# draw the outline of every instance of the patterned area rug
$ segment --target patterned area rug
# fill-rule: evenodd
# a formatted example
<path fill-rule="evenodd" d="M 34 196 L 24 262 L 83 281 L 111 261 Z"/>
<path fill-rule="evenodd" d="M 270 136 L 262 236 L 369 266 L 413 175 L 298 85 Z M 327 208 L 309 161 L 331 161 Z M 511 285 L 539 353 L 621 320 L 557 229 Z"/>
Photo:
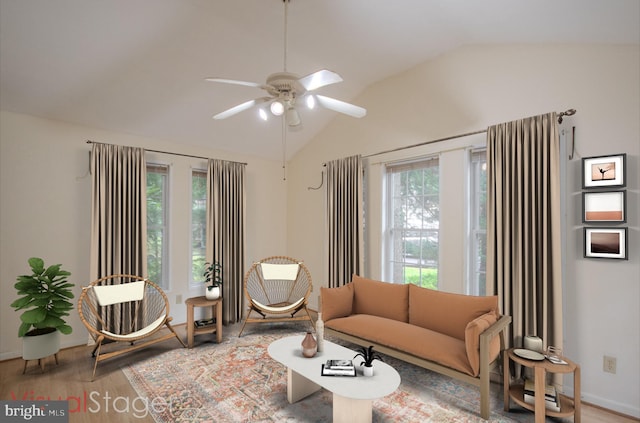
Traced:
<path fill-rule="evenodd" d="M 164 406 L 151 407 L 150 413 L 157 422 L 330 422 L 332 418 L 332 393 L 322 390 L 294 404 L 289 404 L 286 397 L 286 368 L 268 356 L 267 349 L 270 343 L 284 336 L 303 334 L 302 328 L 293 324 L 273 324 L 239 338 L 234 334 L 224 338 L 223 344 L 207 343 L 201 344 L 192 349 L 176 349 L 124 367 L 123 372 L 139 395 Z M 383 360 L 399 372 L 402 382 L 397 392 L 373 402 L 373 422 L 485 422 L 479 416 L 479 390 L 475 387 L 398 360 L 384 355 Z M 491 422 L 533 422 L 533 414 L 528 412 L 504 413 L 501 386 L 494 385 L 491 392 Z M 340 340 L 332 340 L 352 349 L 356 347 Z"/>

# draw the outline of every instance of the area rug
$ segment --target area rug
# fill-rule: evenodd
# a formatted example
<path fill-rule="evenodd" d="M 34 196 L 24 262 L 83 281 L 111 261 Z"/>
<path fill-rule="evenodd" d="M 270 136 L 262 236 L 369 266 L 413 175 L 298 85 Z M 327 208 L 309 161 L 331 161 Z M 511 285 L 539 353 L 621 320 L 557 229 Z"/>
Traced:
<path fill-rule="evenodd" d="M 203 343 L 192 349 L 175 349 L 126 366 L 122 370 L 139 396 L 156 405 L 148 411 L 157 422 L 332 422 L 332 393 L 322 390 L 294 404 L 289 404 L 286 397 L 286 368 L 268 356 L 267 349 L 270 343 L 284 336 L 299 335 L 304 333 L 300 325 L 269 325 L 240 338 L 234 335 L 226 336 L 221 344 Z M 373 422 L 434 422 L 443 423 L 484 422 L 479 416 L 479 393 L 478 388 L 384 355 L 383 360 L 399 371 L 402 383 L 396 392 L 373 403 Z M 503 411 L 502 394 L 500 386 L 492 386 L 491 396 L 492 422 L 518 423 L 533 422 L 533 414 L 526 412 L 507 413 Z M 333 341 L 354 349 L 354 345 L 338 340 Z"/>

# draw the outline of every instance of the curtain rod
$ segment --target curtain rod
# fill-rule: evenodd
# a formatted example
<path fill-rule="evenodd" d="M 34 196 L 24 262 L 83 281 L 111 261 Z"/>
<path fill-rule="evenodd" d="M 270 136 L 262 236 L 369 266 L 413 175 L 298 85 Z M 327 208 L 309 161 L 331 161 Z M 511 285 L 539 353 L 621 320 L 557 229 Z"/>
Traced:
<path fill-rule="evenodd" d="M 486 128 L 485 130 L 479 130 L 462 134 L 455 135 L 433 140 L 423 142 L 407 146 L 400 147 L 393 149 L 383 151 L 361 156 L 364 158 L 366 158 L 379 155 L 403 150 L 417 147 L 448 140 L 455 139 L 488 132 Z M 562 123 L 563 119 L 563 116 L 571 116 L 576 113 L 576 109 L 570 109 L 558 113 L 558 123 Z"/>
<path fill-rule="evenodd" d="M 191 155 L 187 154 L 170 152 L 150 149 L 144 149 L 145 151 L 150 152 L 173 155 L 178 156 L 208 160 L 211 159 L 207 157 Z M 112 144 L 97 142 L 90 140 L 86 140 L 87 145 L 88 144 L 100 144 L 115 145 L 113 144 Z M 240 162 L 228 160 L 224 160 L 233 163 L 239 163 L 237 164 L 247 165 L 247 163 L 245 162 Z"/>

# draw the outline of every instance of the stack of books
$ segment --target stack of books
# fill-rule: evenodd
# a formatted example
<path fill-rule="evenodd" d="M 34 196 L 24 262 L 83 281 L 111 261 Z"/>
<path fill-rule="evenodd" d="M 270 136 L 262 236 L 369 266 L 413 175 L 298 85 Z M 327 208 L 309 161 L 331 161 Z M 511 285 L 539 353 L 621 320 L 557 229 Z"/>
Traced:
<path fill-rule="evenodd" d="M 557 391 L 555 387 L 547 384 L 545 387 L 545 405 L 546 409 L 558 412 L 560 411 L 560 406 Z M 524 385 L 524 401 L 529 404 L 535 404 L 535 394 L 534 381 L 532 380 L 526 379 Z"/>
<path fill-rule="evenodd" d="M 322 376 L 356 376 L 356 370 L 352 360 L 336 359 L 328 360 L 322 364 Z"/>
<path fill-rule="evenodd" d="M 210 318 L 212 319 L 206 319 L 198 320 L 194 322 L 194 326 L 197 328 L 199 328 L 212 325 L 216 323 L 215 318 Z"/>

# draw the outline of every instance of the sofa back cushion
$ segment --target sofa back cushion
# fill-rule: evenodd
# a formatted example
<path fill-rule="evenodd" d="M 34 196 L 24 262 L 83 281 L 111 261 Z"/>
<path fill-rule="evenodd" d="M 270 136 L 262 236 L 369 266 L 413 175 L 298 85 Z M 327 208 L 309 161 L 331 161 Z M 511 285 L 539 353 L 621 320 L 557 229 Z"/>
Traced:
<path fill-rule="evenodd" d="M 325 322 L 335 318 L 346 317 L 352 314 L 354 293 L 354 288 L 352 283 L 349 283 L 340 287 L 330 288 L 320 287 L 320 294 L 322 318 Z"/>
<path fill-rule="evenodd" d="M 353 314 L 367 314 L 391 319 L 403 322 L 409 322 L 409 294 L 408 285 L 404 284 L 396 284 L 384 282 L 363 278 L 357 275 L 353 275 L 352 282 L 354 289 L 354 293 Z"/>
<path fill-rule="evenodd" d="M 468 323 L 489 312 L 497 313 L 498 307 L 498 296 L 474 296 L 443 292 L 420 287 L 409 283 L 409 323 L 455 337 L 461 340 L 465 340 L 465 330 Z"/>

